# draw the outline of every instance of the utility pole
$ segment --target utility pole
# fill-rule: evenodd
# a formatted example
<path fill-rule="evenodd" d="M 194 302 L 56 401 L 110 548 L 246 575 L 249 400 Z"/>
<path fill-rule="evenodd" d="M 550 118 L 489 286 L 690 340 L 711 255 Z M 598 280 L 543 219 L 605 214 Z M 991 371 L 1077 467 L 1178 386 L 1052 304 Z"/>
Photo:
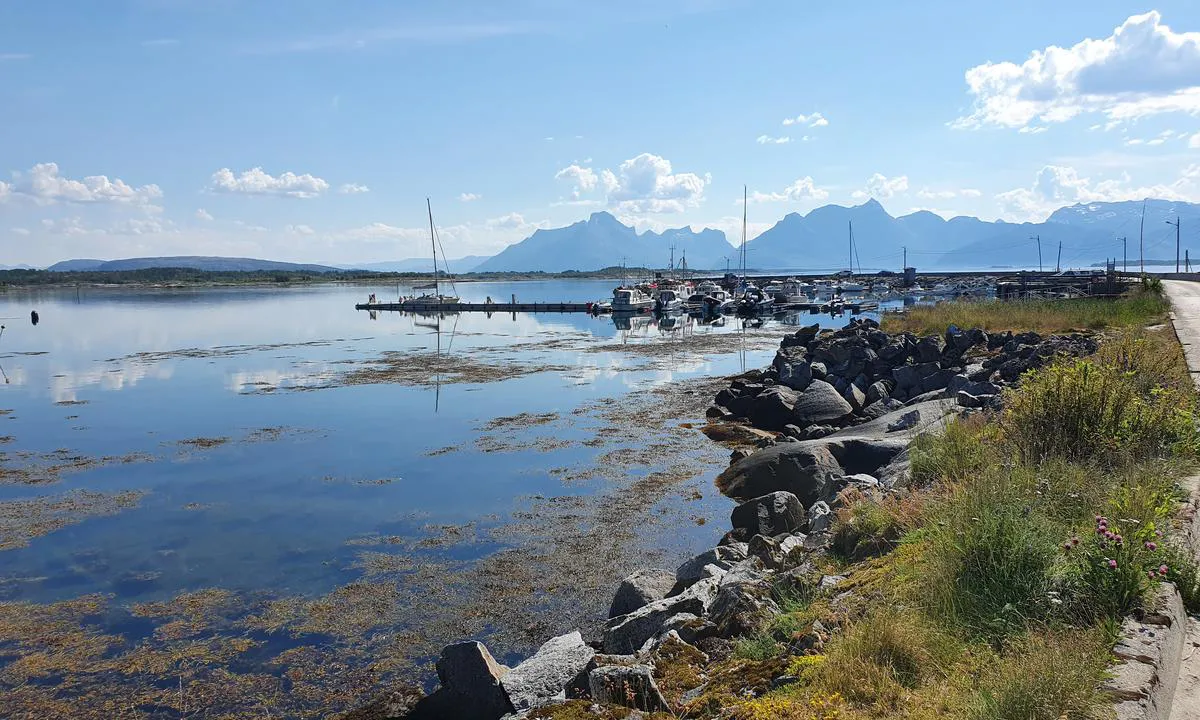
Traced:
<path fill-rule="evenodd" d="M 1042 254 L 1041 249 L 1040 234 L 1036 235 L 1029 238 L 1037 240 L 1039 263 L 1039 273 L 1043 272 Z"/>
<path fill-rule="evenodd" d="M 1122 237 L 1121 240 L 1123 244 L 1123 272 L 1127 273 L 1127 237 Z"/>
<path fill-rule="evenodd" d="M 1173 225 L 1176 229 L 1176 262 L 1175 271 L 1178 275 L 1180 271 L 1180 219 L 1178 216 L 1173 223 L 1169 220 L 1165 222 L 1169 225 Z"/>
<path fill-rule="evenodd" d="M 1139 250 L 1140 272 L 1143 277 L 1145 276 L 1144 255 L 1144 221 L 1146 205 L 1146 201 L 1144 198 L 1139 229 Z"/>
<path fill-rule="evenodd" d="M 1061 271 L 1061 258 L 1062 242 L 1060 239 L 1058 246 L 1058 253 L 1056 263 L 1056 273 Z"/>
<path fill-rule="evenodd" d="M 1188 255 L 1188 250 L 1184 249 L 1185 267 L 1185 272 L 1191 273 L 1190 266 L 1190 259 Z"/>
<path fill-rule="evenodd" d="M 903 253 L 902 270 L 901 268 L 902 274 L 907 267 L 907 250 L 906 246 L 902 246 Z"/>

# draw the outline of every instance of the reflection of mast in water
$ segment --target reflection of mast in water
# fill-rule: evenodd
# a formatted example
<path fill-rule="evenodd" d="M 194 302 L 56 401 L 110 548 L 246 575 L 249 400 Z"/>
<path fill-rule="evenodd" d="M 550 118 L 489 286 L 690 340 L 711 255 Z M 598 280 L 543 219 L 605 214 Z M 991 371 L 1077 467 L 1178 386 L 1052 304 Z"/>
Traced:
<path fill-rule="evenodd" d="M 433 329 L 436 339 L 435 378 L 435 414 L 440 408 L 440 387 L 443 367 L 442 362 L 441 323 L 443 313 L 436 313 L 434 323 L 427 323 L 414 320 L 415 326 Z M 447 358 L 451 351 L 459 317 L 456 312 L 446 351 Z"/>

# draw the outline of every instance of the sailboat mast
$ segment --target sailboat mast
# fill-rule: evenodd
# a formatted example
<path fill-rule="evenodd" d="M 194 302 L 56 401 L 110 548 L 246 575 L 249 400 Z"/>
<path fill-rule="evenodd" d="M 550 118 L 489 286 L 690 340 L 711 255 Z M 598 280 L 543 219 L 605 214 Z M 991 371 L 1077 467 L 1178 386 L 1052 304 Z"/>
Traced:
<path fill-rule="evenodd" d="M 440 290 L 438 286 L 437 252 L 434 225 L 432 215 L 430 199 L 427 196 L 427 207 L 429 219 L 431 235 L 431 245 L 433 256 L 433 264 L 434 296 L 440 296 Z"/>
<path fill-rule="evenodd" d="M 1144 199 L 1139 232 L 1139 254 L 1141 269 L 1141 274 L 1145 276 L 1144 255 L 1144 219 L 1146 202 Z"/>
<path fill-rule="evenodd" d="M 747 190 L 747 186 L 744 185 L 743 217 L 742 240 L 741 255 L 742 253 L 742 278 L 744 283 L 746 274 L 746 253 L 747 231 L 747 203 L 748 197 Z"/>
<path fill-rule="evenodd" d="M 849 229 L 849 270 L 853 275 L 854 265 L 853 229 L 852 220 L 848 221 Z"/>

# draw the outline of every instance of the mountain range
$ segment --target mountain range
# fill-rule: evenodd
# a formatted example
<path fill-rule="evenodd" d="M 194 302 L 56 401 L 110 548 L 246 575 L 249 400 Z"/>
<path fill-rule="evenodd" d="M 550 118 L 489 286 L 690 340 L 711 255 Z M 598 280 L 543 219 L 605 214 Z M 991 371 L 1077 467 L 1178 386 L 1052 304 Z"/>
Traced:
<path fill-rule="evenodd" d="M 1183 253 L 1200 222 L 1200 204 L 1162 200 L 1084 203 L 1058 209 L 1042 223 L 991 222 L 965 216 L 948 219 L 924 210 L 894 218 L 874 199 L 857 206 L 826 205 L 806 214 L 790 213 L 746 245 L 748 267 L 762 269 L 841 270 L 853 265 L 864 270 L 899 269 L 903 260 L 920 269 L 1038 268 L 1053 269 L 1060 260 L 1063 267 L 1086 267 L 1114 257 L 1120 264 L 1126 250 L 1120 238 L 1128 238 L 1129 267 L 1136 267 L 1138 257 L 1173 258 L 1177 220 L 1182 225 Z M 720 230 L 683 228 L 641 233 L 606 212 L 598 212 L 566 227 L 539 230 L 494 256 L 467 256 L 449 261 L 453 274 L 472 272 L 597 270 L 626 263 L 632 266 L 667 267 L 670 262 L 699 270 L 722 270 L 728 265 L 739 265 L 739 252 Z M 352 269 L 386 272 L 430 272 L 433 263 L 427 258 L 338 266 L 287 263 L 253 259 L 190 256 L 103 261 L 83 259 L 63 261 L 48 268 L 53 271 L 109 271 L 169 267 L 224 271 L 284 271 L 329 272 Z"/>
<path fill-rule="evenodd" d="M 174 257 L 157 257 L 135 258 L 106 261 L 87 259 L 76 259 L 60 262 L 46 269 L 50 272 L 109 272 L 139 270 L 153 268 L 180 268 L 207 271 L 232 272 L 273 271 L 314 272 L 318 273 L 337 272 L 338 268 L 320 265 L 291 263 L 245 258 L 190 256 L 178 256 Z"/>

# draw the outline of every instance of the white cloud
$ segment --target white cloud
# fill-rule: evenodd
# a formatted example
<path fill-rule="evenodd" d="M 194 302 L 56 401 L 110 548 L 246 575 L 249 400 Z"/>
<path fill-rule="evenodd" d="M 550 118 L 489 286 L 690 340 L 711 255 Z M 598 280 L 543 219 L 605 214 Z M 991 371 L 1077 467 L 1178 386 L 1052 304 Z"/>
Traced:
<path fill-rule="evenodd" d="M 510 213 L 503 216 L 486 220 L 483 226 L 489 230 L 501 230 L 516 231 L 524 233 L 533 230 L 549 226 L 549 223 L 545 221 L 537 222 L 528 222 L 520 213 Z"/>
<path fill-rule="evenodd" d="M 479 200 L 482 196 L 478 194 L 465 192 L 459 195 L 459 199 L 462 203 L 471 202 Z"/>
<path fill-rule="evenodd" d="M 616 172 L 606 171 L 603 177 L 609 203 L 625 213 L 682 213 L 686 207 L 697 207 L 702 201 L 705 188 L 711 181 L 711 177 L 707 175 L 703 177 L 694 173 L 674 173 L 671 162 L 662 157 L 648 153 L 643 153 L 622 163 Z"/>
<path fill-rule="evenodd" d="M 908 177 L 903 175 L 889 178 L 879 173 L 874 173 L 868 180 L 864 190 L 857 190 L 851 194 L 854 199 L 864 199 L 871 197 L 878 199 L 888 199 L 897 194 L 906 192 L 908 188 Z"/>
<path fill-rule="evenodd" d="M 926 199 L 952 199 L 957 197 L 968 198 L 976 198 L 982 195 L 981 191 L 971 188 L 967 188 L 952 190 L 931 190 L 928 188 L 923 188 L 916 193 L 919 198 Z M 941 212 L 931 209 L 930 212 Z"/>
<path fill-rule="evenodd" d="M 76 203 L 105 203 L 146 204 L 163 196 L 158 185 L 152 184 L 135 187 L 117 178 L 111 180 L 103 175 L 84 177 L 81 181 L 62 177 L 59 173 L 59 168 L 55 162 L 37 164 L 26 173 L 13 173 L 14 181 L 5 192 L 0 192 L 0 197 L 8 193 L 30 197 L 39 204 L 46 205 L 59 202 Z"/>
<path fill-rule="evenodd" d="M 25 228 L 21 227 L 14 227 L 10 229 L 13 234 L 27 236 L 31 234 L 29 230 Z"/>
<path fill-rule="evenodd" d="M 782 202 L 788 202 L 819 201 L 827 199 L 829 195 L 828 191 L 815 185 L 813 177 L 807 176 L 795 181 L 781 192 L 764 193 L 756 191 L 748 197 L 749 203 Z"/>
<path fill-rule="evenodd" d="M 1188 147 L 1194 149 L 1200 148 L 1200 133 L 1195 133 L 1197 134 L 1191 136 L 1188 141 Z"/>
<path fill-rule="evenodd" d="M 195 211 L 194 215 L 197 220 L 206 221 L 212 221 L 214 218 L 209 212 L 202 208 L 200 208 Z"/>
<path fill-rule="evenodd" d="M 294 235 L 312 235 L 316 232 L 310 226 L 302 224 L 290 224 L 285 226 L 285 232 Z"/>
<path fill-rule="evenodd" d="M 369 188 L 365 185 L 354 183 L 348 183 L 340 186 L 339 191 L 338 192 L 342 194 L 360 194 L 369 192 Z"/>
<path fill-rule="evenodd" d="M 270 195 L 300 198 L 311 198 L 316 197 L 328 190 L 329 186 L 327 181 L 309 174 L 298 175 L 290 172 L 285 172 L 278 176 L 271 176 L 260 167 L 256 167 L 236 175 L 228 168 L 222 168 L 213 174 L 210 181 L 209 189 L 214 192 L 253 195 Z"/>
<path fill-rule="evenodd" d="M 12 186 L 6 182 L 0 181 L 0 202 L 4 202 L 7 198 L 11 196 L 12 192 Z"/>
<path fill-rule="evenodd" d="M 590 168 L 581 166 L 577 164 L 573 164 L 558 171 L 555 175 L 555 179 L 568 181 L 573 184 L 572 197 L 579 198 L 582 193 L 590 192 L 597 187 L 597 174 Z M 473 199 L 478 196 L 472 196 Z"/>
<path fill-rule="evenodd" d="M 756 140 L 757 143 L 761 145 L 770 144 L 786 144 L 791 142 L 792 138 L 788 136 L 773 137 L 764 134 L 759 136 Z"/>
<path fill-rule="evenodd" d="M 1025 126 L 1020 128 L 1019 133 L 1026 134 L 1038 134 L 1044 132 L 1048 129 L 1046 126 Z"/>
<path fill-rule="evenodd" d="M 1133 186 L 1128 176 L 1095 182 L 1089 178 L 1080 176 L 1076 169 L 1065 166 L 1047 165 L 1040 170 L 1031 188 L 1019 188 L 998 194 L 996 199 L 1006 219 L 1040 221 L 1062 206 L 1080 203 L 1139 200 L 1150 197 L 1171 200 L 1195 201 L 1200 198 L 1200 187 L 1195 183 L 1200 177 L 1200 166 L 1193 165 L 1183 171 L 1179 178 L 1169 185 Z"/>
<path fill-rule="evenodd" d="M 235 220 L 233 224 L 240 228 L 251 232 L 260 233 L 268 232 L 268 228 L 264 226 L 247 222 L 240 220 Z"/>
<path fill-rule="evenodd" d="M 982 126 L 1023 127 L 1035 122 L 1059 123 L 1085 113 L 1099 112 L 1105 115 L 1111 124 L 1166 112 L 1200 113 L 1200 32 L 1177 33 L 1161 22 L 1161 14 L 1154 10 L 1144 14 L 1131 16 L 1106 39 L 1086 39 L 1069 48 L 1051 46 L 1034 52 L 1020 65 L 1012 62 L 988 63 L 969 69 L 964 76 L 974 100 L 973 112 L 951 124 L 960 128 L 977 128 Z"/>
<path fill-rule="evenodd" d="M 785 118 L 781 123 L 785 126 L 798 125 L 812 127 L 823 127 L 829 124 L 827 119 L 819 112 L 815 112 L 809 115 L 800 114 L 794 117 Z"/>

